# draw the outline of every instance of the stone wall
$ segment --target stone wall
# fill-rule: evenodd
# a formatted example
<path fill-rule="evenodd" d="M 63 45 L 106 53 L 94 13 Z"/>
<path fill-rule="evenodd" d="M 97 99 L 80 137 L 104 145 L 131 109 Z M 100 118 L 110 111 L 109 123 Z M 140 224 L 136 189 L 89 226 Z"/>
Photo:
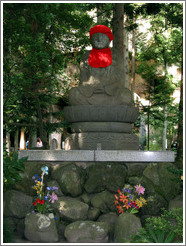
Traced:
<path fill-rule="evenodd" d="M 4 218 L 12 223 L 19 238 L 19 242 L 26 240 L 24 234 L 25 218 L 27 214 L 31 212 L 32 203 L 35 193 L 32 188 L 33 184 L 32 177 L 36 174 L 40 175 L 42 166 L 47 165 L 49 169 L 49 175 L 45 177 L 45 184 L 49 186 L 58 186 L 58 201 L 53 205 L 56 212 L 57 219 L 56 223 L 58 233 L 57 242 L 71 242 L 75 243 L 82 242 L 91 242 L 96 243 L 111 242 L 115 242 L 114 229 L 117 222 L 118 216 L 116 209 L 113 205 L 114 201 L 114 194 L 116 194 L 118 189 L 122 189 L 126 183 L 133 185 L 140 184 L 145 187 L 145 197 L 148 201 L 147 206 L 143 207 L 136 216 L 141 220 L 142 225 L 146 217 L 159 215 L 162 208 L 168 208 L 170 202 L 177 196 L 179 189 L 178 185 L 173 181 L 174 175 L 167 170 L 167 166 L 175 166 L 171 163 L 148 163 L 96 162 L 46 162 L 27 162 L 25 165 L 25 171 L 22 175 L 24 179 L 13 190 L 7 191 L 4 196 Z"/>

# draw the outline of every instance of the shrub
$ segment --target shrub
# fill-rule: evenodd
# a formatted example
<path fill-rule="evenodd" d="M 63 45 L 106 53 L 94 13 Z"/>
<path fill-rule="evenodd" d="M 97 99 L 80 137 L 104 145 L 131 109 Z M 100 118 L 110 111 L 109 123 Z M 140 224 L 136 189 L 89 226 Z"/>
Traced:
<path fill-rule="evenodd" d="M 137 234 L 131 237 L 131 242 L 136 243 L 140 242 L 141 243 L 171 243 L 175 242 L 179 243 L 183 241 L 183 209 L 174 209 L 170 211 L 165 210 L 164 209 L 162 214 L 160 217 L 156 217 L 148 218 L 146 220 L 145 226 L 139 230 Z"/>
<path fill-rule="evenodd" d="M 3 191 L 5 191 L 9 189 L 12 189 L 18 181 L 22 180 L 21 173 L 24 169 L 24 163 L 27 159 L 27 157 L 26 157 L 19 159 L 18 158 L 18 153 L 16 153 L 16 152 L 11 155 L 8 155 L 8 153 L 6 150 L 5 146 L 4 145 L 3 152 Z"/>
<path fill-rule="evenodd" d="M 183 169 L 174 167 L 172 166 L 170 166 L 166 169 L 168 169 L 168 171 L 174 175 L 174 178 L 172 179 L 175 183 L 180 185 L 180 192 L 179 192 L 180 194 L 183 193 Z"/>

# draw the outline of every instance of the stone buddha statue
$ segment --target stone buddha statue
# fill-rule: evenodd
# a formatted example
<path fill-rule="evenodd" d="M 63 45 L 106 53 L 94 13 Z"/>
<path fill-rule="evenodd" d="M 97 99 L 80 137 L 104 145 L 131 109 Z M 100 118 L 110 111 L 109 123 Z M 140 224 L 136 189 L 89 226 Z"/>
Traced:
<path fill-rule="evenodd" d="M 80 82 L 79 86 L 71 89 L 69 93 L 69 98 L 71 105 L 131 105 L 131 91 L 125 87 L 125 83 L 124 70 L 119 61 L 120 55 L 115 52 L 109 48 L 110 43 L 113 39 L 113 35 L 111 31 L 108 27 L 101 25 L 97 25 L 90 29 L 90 38 L 93 49 L 85 53 L 80 64 Z"/>
<path fill-rule="evenodd" d="M 69 97 L 71 105 L 64 108 L 64 114 L 65 118 L 71 125 L 71 133 L 65 140 L 65 150 L 76 150 L 80 149 L 95 150 L 100 146 L 99 149 L 108 150 L 122 150 L 129 149 L 134 150 L 139 148 L 139 140 L 137 136 L 132 133 L 132 125 L 138 117 L 138 109 L 134 107 L 131 98 L 131 91 L 125 87 L 125 81 L 123 61 L 124 57 L 120 54 L 118 54 L 116 49 L 112 50 L 108 46 L 113 39 L 113 35 L 109 27 L 98 25 L 90 29 L 90 38 L 93 49 L 85 53 L 85 54 L 80 65 L 80 85 L 71 89 L 69 93 Z"/>

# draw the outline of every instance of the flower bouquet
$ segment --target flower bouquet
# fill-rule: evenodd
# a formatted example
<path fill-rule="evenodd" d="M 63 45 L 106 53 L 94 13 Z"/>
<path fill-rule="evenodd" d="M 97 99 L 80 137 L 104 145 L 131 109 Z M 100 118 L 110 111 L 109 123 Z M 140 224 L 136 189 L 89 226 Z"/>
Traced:
<path fill-rule="evenodd" d="M 129 185 L 125 185 L 122 191 L 118 190 L 118 194 L 115 194 L 115 199 L 114 206 L 116 206 L 119 214 L 122 213 L 122 214 L 125 213 L 125 212 L 134 214 L 139 212 L 139 208 L 140 208 L 147 204 L 147 201 L 140 195 L 145 193 L 145 188 L 139 184 L 137 185 L 133 187 Z"/>
<path fill-rule="evenodd" d="M 44 176 L 48 175 L 48 168 L 49 167 L 45 166 L 41 168 L 42 173 L 39 177 L 36 173 L 32 178 L 33 182 L 34 180 L 34 184 L 32 187 L 36 192 L 37 194 L 33 202 L 33 210 L 32 212 L 27 214 L 25 218 L 25 227 L 24 234 L 26 238 L 30 241 L 37 242 L 57 242 L 59 239 L 56 224 L 57 217 L 54 216 L 53 209 L 51 205 L 56 201 L 58 200 L 58 198 L 54 191 L 58 190 L 58 187 L 45 187 L 44 182 Z"/>
<path fill-rule="evenodd" d="M 46 187 L 46 189 L 44 189 L 44 176 L 47 175 L 48 175 L 48 167 L 46 166 L 41 168 L 42 172 L 40 178 L 36 173 L 32 178 L 35 183 L 33 187 L 37 194 L 37 196 L 34 200 L 33 205 L 34 207 L 32 213 L 37 212 L 44 214 L 47 213 L 52 212 L 51 204 L 58 200 L 58 198 L 56 194 L 55 193 L 56 190 L 58 190 L 58 187 Z"/>

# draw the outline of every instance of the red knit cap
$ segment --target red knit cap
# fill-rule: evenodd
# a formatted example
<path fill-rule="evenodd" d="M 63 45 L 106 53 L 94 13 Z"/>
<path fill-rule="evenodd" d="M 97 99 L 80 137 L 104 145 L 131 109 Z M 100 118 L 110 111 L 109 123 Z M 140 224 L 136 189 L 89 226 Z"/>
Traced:
<path fill-rule="evenodd" d="M 92 35 L 96 33 L 102 33 L 107 35 L 110 39 L 111 42 L 113 39 L 113 35 L 110 28 L 106 26 L 102 25 L 97 25 L 93 27 L 90 29 L 90 40 L 92 36 Z"/>

